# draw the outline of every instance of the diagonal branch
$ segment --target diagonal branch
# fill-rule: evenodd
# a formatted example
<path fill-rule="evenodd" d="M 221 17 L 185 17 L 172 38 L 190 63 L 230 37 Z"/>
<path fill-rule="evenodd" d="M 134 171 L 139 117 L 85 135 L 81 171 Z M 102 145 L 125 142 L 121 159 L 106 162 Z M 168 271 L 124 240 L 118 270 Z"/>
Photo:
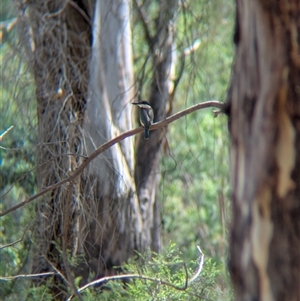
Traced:
<path fill-rule="evenodd" d="M 79 167 L 68 177 L 54 184 L 43 189 L 39 192 L 23 201 L 12 207 L 0 213 L 0 217 L 6 215 L 11 212 L 15 211 L 16 209 L 20 208 L 36 199 L 45 194 L 61 186 L 66 183 L 71 182 L 79 176 L 83 171 L 95 158 L 108 149 L 114 145 L 127 138 L 142 132 L 145 130 L 141 127 L 128 131 L 120 135 L 105 143 L 93 152 L 90 156 L 85 158 Z M 225 104 L 218 101 L 213 100 L 197 104 L 191 107 L 177 113 L 159 122 L 155 123 L 150 127 L 150 131 L 156 130 L 166 126 L 176 120 L 198 110 L 211 107 L 217 107 L 221 112 L 224 110 Z"/>
<path fill-rule="evenodd" d="M 15 126 L 10 126 L 5 132 L 0 135 L 0 141 L 2 141 L 3 137 L 11 131 L 14 127 Z"/>

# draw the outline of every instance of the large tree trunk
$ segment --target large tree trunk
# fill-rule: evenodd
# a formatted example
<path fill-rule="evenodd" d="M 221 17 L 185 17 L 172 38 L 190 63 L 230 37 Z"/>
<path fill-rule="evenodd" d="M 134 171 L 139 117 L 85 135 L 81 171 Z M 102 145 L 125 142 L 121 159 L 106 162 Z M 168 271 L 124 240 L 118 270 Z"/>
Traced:
<path fill-rule="evenodd" d="M 299 300 L 300 296 L 300 132 L 300 94 L 299 90 L 300 76 L 300 8 L 299 1 L 265 1 L 261 0 L 247 1 L 237 0 L 237 20 L 235 37 L 236 53 L 230 96 L 231 165 L 233 192 L 233 215 L 230 245 L 230 270 L 237 300 L 286 301 Z"/>
<path fill-rule="evenodd" d="M 133 138 L 128 138 L 121 143 L 111 148 L 94 160 L 89 168 L 82 186 L 84 191 L 85 199 L 83 206 L 82 227 L 82 236 L 87 235 L 84 244 L 84 251 L 96 278 L 113 272 L 113 266 L 120 266 L 136 250 L 142 251 L 145 247 L 149 246 L 149 242 L 144 240 L 144 231 L 137 197 L 135 193 L 134 172 L 134 155 Z M 123 132 L 133 128 L 132 118 L 132 103 L 134 96 L 133 65 L 132 57 L 129 1 L 118 0 L 110 1 L 103 1 L 97 0 L 95 9 L 92 56 L 90 67 L 90 87 L 84 126 L 86 146 L 89 154 L 102 144 Z"/>
<path fill-rule="evenodd" d="M 28 53 L 32 63 L 37 89 L 39 141 L 39 147 L 37 153 L 39 168 L 37 172 L 38 188 L 41 189 L 68 177 L 82 161 L 82 155 L 88 155 L 103 143 L 123 132 L 132 128 L 132 103 L 134 96 L 134 89 L 130 18 L 130 2 L 126 0 L 98 1 L 94 4 L 92 0 L 79 3 L 54 1 L 48 2 L 40 1 L 32 2 L 27 8 L 25 17 L 28 27 Z M 70 287 L 62 285 L 62 276 L 72 285 L 75 276 L 80 276 L 84 283 L 94 278 L 114 273 L 113 266 L 119 266 L 132 255 L 134 250 L 143 251 L 150 247 L 159 252 L 160 247 L 160 219 L 158 203 L 155 199 L 160 146 L 163 137 L 161 131 L 152 134 L 149 141 L 140 140 L 135 158 L 133 138 L 129 138 L 97 157 L 78 179 L 53 191 L 37 203 L 38 218 L 35 236 L 39 261 L 35 261 L 33 269 L 35 273 L 57 269 L 62 275 L 55 277 L 52 286 L 54 294 L 60 294 L 60 298 L 64 298 L 61 293 Z M 174 17 L 175 1 L 173 9 L 161 3 L 162 10 L 159 15 L 157 34 L 153 39 L 153 84 L 151 89 L 150 98 L 157 120 L 164 118 L 168 96 L 170 91 L 169 80 L 171 66 L 173 31 L 171 24 Z M 75 267 L 69 261 L 70 255 L 75 256 L 80 255 L 80 264 Z"/>
<path fill-rule="evenodd" d="M 32 66 L 36 84 L 36 89 L 38 124 L 37 170 L 38 188 L 41 189 L 56 183 L 70 175 L 82 161 L 82 157 L 85 153 L 83 140 L 81 135 L 83 117 L 87 96 L 87 84 L 89 79 L 88 68 L 90 54 L 91 34 L 91 27 L 89 23 L 89 12 L 90 7 L 64 4 L 60 1 L 32 1 L 25 9 L 24 20 L 28 27 L 27 33 L 28 53 Z M 58 269 L 69 282 L 73 283 L 66 254 L 75 253 L 78 247 L 79 219 L 83 197 L 80 191 L 80 179 L 75 183 L 70 183 L 44 196 L 37 204 L 37 221 L 34 236 L 37 251 L 34 257 L 33 273 Z M 60 293 L 63 289 L 61 277 L 54 277 L 52 288 L 53 294 Z"/>

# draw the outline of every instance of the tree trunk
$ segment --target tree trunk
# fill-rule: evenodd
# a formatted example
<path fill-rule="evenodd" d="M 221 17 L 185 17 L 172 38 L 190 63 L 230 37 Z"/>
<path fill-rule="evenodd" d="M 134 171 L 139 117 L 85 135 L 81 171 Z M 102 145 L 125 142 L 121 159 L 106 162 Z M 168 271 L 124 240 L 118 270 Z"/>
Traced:
<path fill-rule="evenodd" d="M 230 244 L 230 270 L 237 300 L 284 301 L 299 300 L 300 296 L 300 146 L 300 112 L 299 97 L 300 67 L 300 10 L 299 1 L 265 1 L 261 0 L 247 1 L 237 0 L 237 8 L 235 41 L 236 45 L 236 56 L 229 98 L 230 110 L 231 156 L 233 195 L 233 215 Z"/>
<path fill-rule="evenodd" d="M 87 236 L 84 241 L 84 253 L 88 259 L 90 268 L 95 272 L 95 277 L 102 276 L 113 273 L 113 266 L 119 266 L 132 255 L 134 250 L 142 251 L 145 247 L 149 246 L 149 242 L 144 239 L 144 231 L 137 197 L 135 193 L 134 172 L 134 155 L 133 138 L 128 138 L 121 143 L 111 148 L 94 160 L 88 170 L 82 183 L 85 197 L 81 221 L 82 237 Z M 97 147 L 121 133 L 132 129 L 132 103 L 134 96 L 133 65 L 132 57 L 129 1 L 118 0 L 110 1 L 101 1 L 96 1 L 94 22 L 92 56 L 90 67 L 90 81 L 89 98 L 84 125 L 85 138 L 88 155 Z"/>
<path fill-rule="evenodd" d="M 153 37 L 147 37 L 153 60 L 151 85 L 148 94 L 150 99 L 147 99 L 153 108 L 154 114 L 154 122 L 163 120 L 166 116 L 167 107 L 170 101 L 173 90 L 172 78 L 174 70 L 174 44 L 175 18 L 177 7 L 177 1 L 173 1 L 168 2 L 164 1 L 159 1 L 159 14 L 157 18 L 157 34 Z M 155 252 L 159 252 L 161 248 L 160 233 L 160 218 L 159 201 L 157 198 L 156 191 L 159 180 L 159 164 L 160 160 L 161 146 L 165 138 L 166 128 L 149 133 L 151 137 L 147 142 L 140 136 L 137 142 L 137 153 L 135 171 L 135 179 L 142 216 L 142 220 L 145 226 L 147 241 L 152 244 L 152 248 Z"/>
<path fill-rule="evenodd" d="M 68 177 L 82 161 L 82 157 L 89 154 L 102 144 L 121 133 L 132 128 L 132 102 L 134 98 L 134 89 L 130 16 L 130 3 L 126 0 L 103 1 L 99 0 L 76 3 L 56 1 L 46 2 L 36 1 L 27 5 L 24 21 L 27 26 L 28 55 L 31 61 L 37 88 L 39 143 L 37 154 L 39 167 L 37 171 L 38 188 L 41 189 Z M 61 293 L 69 289 L 68 285 L 61 285 L 67 281 L 74 288 L 74 278 L 80 276 L 83 284 L 95 278 L 114 273 L 114 266 L 119 266 L 133 254 L 134 250 L 141 252 L 152 246 L 155 251 L 160 251 L 160 222 L 159 205 L 155 200 L 160 147 L 163 138 L 162 131 L 152 133 L 149 141 L 139 140 L 135 156 L 133 138 L 129 138 L 111 148 L 97 158 L 92 163 L 77 180 L 55 190 L 37 203 L 38 216 L 35 235 L 37 259 L 34 264 L 34 273 L 44 272 L 54 269 L 60 271 L 61 275 L 53 278 L 52 289 L 57 298 L 65 298 Z M 174 17 L 174 10 L 162 3 L 154 45 L 151 50 L 154 58 L 153 77 L 150 99 L 154 109 L 156 121 L 164 118 L 170 89 L 169 77 L 171 73 L 173 30 L 170 23 Z M 70 258 L 80 258 L 76 266 L 71 263 Z M 143 191 L 147 191 L 146 200 Z"/>
<path fill-rule="evenodd" d="M 64 4 L 60 1 L 32 1 L 27 6 L 23 18 L 27 28 L 28 55 L 31 63 L 36 84 L 36 95 L 38 107 L 38 125 L 37 170 L 38 188 L 42 189 L 67 177 L 82 161 L 82 157 L 85 153 L 82 135 L 82 123 L 87 97 L 87 84 L 89 79 L 88 68 L 90 54 L 91 34 L 88 11 L 90 7 Z M 78 247 L 78 227 L 81 208 L 82 196 L 80 192 L 80 179 L 75 183 L 70 183 L 44 196 L 37 204 L 37 222 L 34 235 L 36 250 L 35 259 L 33 265 L 33 272 L 37 273 L 57 269 L 72 283 L 73 279 L 70 273 L 67 253 L 75 254 Z M 52 290 L 54 295 L 63 291 L 62 281 L 61 277 L 53 277 Z M 58 298 L 62 298 L 61 294 Z"/>

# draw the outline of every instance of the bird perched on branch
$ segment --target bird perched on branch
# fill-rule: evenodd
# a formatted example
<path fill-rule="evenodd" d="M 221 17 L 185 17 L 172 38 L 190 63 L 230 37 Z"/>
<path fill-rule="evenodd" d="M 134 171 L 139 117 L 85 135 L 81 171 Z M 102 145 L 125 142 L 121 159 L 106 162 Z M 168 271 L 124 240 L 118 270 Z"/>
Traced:
<path fill-rule="evenodd" d="M 154 115 L 153 110 L 149 103 L 146 101 L 142 101 L 141 102 L 131 103 L 138 106 L 140 110 L 139 115 L 140 122 L 141 124 L 144 128 L 144 139 L 149 139 L 149 128 L 152 123 L 153 123 Z"/>

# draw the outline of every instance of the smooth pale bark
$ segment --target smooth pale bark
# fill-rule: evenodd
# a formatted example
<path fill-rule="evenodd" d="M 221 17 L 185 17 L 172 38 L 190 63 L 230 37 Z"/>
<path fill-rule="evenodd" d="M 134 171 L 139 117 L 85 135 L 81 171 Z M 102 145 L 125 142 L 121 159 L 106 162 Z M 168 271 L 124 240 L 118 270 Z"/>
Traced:
<path fill-rule="evenodd" d="M 133 138 L 129 138 L 114 146 L 97 158 L 89 168 L 82 186 L 86 197 L 83 206 L 83 214 L 81 222 L 82 236 L 87 235 L 84 245 L 84 252 L 91 263 L 92 270 L 96 273 L 96 277 L 111 273 L 113 266 L 119 266 L 131 255 L 135 249 L 140 251 L 148 245 L 143 240 L 143 225 L 141 221 L 140 209 L 135 191 L 134 175 L 134 155 Z M 123 132 L 133 128 L 132 118 L 132 103 L 134 96 L 132 46 L 130 20 L 129 1 L 115 0 L 112 1 L 96 1 L 94 19 L 92 56 L 90 66 L 90 75 L 89 96 L 84 123 L 85 142 L 89 154 L 102 144 Z M 86 220 L 90 220 L 87 225 Z"/>
<path fill-rule="evenodd" d="M 299 103 L 300 61 L 300 6 L 298 1 L 265 1 L 261 0 L 247 1 L 237 0 L 237 20 L 235 37 L 236 55 L 229 98 L 230 111 L 231 153 L 231 168 L 233 195 L 233 217 L 230 244 L 230 261 L 229 266 L 237 300 L 282 301 L 297 301 L 300 296 L 300 145 L 300 107 Z"/>

